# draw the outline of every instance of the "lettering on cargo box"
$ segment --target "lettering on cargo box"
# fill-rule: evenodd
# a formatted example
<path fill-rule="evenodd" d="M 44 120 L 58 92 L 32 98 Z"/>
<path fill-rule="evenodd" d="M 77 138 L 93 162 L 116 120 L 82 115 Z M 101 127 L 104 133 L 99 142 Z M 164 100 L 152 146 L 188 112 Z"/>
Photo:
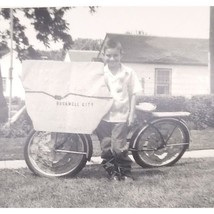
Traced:
<path fill-rule="evenodd" d="M 58 106 L 67 107 L 65 106 L 70 107 L 93 107 L 94 103 L 92 102 L 78 102 L 72 101 L 74 102 L 66 101 L 57 101 L 56 104 Z"/>

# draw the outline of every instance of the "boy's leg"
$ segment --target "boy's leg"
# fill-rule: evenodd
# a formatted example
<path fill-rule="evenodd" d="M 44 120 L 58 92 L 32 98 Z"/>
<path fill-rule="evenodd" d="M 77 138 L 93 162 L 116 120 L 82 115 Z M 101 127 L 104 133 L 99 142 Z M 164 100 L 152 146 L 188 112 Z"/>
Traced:
<path fill-rule="evenodd" d="M 127 141 L 128 128 L 127 123 L 115 123 L 112 129 L 112 151 L 115 157 L 116 164 L 118 165 L 118 168 L 122 175 L 127 175 L 131 176 L 131 170 L 132 160 L 129 158 L 128 153 L 129 144 Z"/>
<path fill-rule="evenodd" d="M 104 159 L 111 159 L 113 156 L 111 150 L 111 123 L 109 123 L 105 121 L 101 121 L 97 128 L 96 133 L 100 142 L 101 150 L 101 158 Z"/>
<path fill-rule="evenodd" d="M 101 121 L 96 130 L 96 133 L 100 142 L 101 150 L 101 158 L 103 159 L 102 164 L 104 168 L 110 176 L 114 173 L 114 157 L 111 150 L 111 134 L 112 124 L 105 121 Z"/>

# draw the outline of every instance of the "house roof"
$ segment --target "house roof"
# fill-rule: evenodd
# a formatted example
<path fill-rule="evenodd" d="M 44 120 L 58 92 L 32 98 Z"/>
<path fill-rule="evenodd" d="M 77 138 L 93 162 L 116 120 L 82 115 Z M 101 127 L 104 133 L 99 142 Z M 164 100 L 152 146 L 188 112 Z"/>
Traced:
<path fill-rule="evenodd" d="M 123 62 L 142 63 L 172 64 L 207 65 L 208 63 L 208 50 L 209 40 L 207 39 L 178 38 L 168 37 L 164 37 L 146 36 L 140 35 L 118 34 L 113 34 L 107 33 L 103 43 L 104 44 L 107 39 L 110 38 L 120 41 L 123 47 L 124 53 L 122 59 Z M 100 58 L 103 51 L 103 44 L 98 56 Z"/>
<path fill-rule="evenodd" d="M 69 50 L 68 53 L 70 60 L 73 61 L 77 62 L 80 61 L 91 61 L 95 58 L 96 58 L 99 52 L 99 51 L 82 50 Z"/>

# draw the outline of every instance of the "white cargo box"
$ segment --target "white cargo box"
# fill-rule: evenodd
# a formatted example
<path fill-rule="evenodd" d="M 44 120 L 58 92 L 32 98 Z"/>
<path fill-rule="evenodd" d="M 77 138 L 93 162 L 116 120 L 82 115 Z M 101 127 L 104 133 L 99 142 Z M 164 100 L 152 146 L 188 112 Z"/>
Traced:
<path fill-rule="evenodd" d="M 23 62 L 23 68 L 21 80 L 26 93 L 26 105 L 27 111 L 33 123 L 34 129 L 38 131 L 63 132 L 68 133 L 81 133 L 90 134 L 94 131 L 105 114 L 108 112 L 112 105 L 113 101 L 105 84 L 103 72 L 103 63 L 97 62 L 68 62 L 48 61 L 31 60 Z"/>

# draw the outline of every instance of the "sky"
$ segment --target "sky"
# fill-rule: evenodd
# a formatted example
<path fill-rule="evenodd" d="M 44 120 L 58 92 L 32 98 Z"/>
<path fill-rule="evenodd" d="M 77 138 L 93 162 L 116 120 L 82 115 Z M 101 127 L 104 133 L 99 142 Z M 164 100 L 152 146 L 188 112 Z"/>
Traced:
<path fill-rule="evenodd" d="M 198 7 L 194 6 L 184 7 L 164 7 L 162 6 L 158 7 L 134 6 L 136 7 L 127 6 L 123 7 L 119 6 L 109 7 L 104 6 L 98 8 L 96 13 L 92 15 L 88 13 L 88 9 L 83 7 L 79 7 L 72 10 L 67 17 L 70 23 L 70 28 L 71 35 L 76 38 L 81 37 L 99 39 L 103 39 L 106 33 L 126 33 L 127 31 L 134 32 L 141 30 L 145 32 L 146 34 L 156 36 L 184 37 L 195 38 L 208 38 L 209 34 L 209 7 L 203 6 Z"/>
<path fill-rule="evenodd" d="M 188 6 L 182 7 L 174 6 L 170 7 L 160 6 L 161 7 L 154 6 L 150 7 L 142 6 L 115 6 L 111 7 L 107 6 L 102 6 L 97 8 L 96 13 L 90 15 L 88 7 L 84 7 L 78 6 L 67 13 L 65 17 L 70 25 L 70 33 L 73 39 L 81 38 L 104 39 L 106 33 L 124 33 L 129 32 L 136 33 L 136 31 L 142 31 L 148 35 L 153 36 L 173 37 L 192 38 L 209 38 L 209 6 Z M 52 44 L 52 49 L 58 49 L 59 45 Z M 36 45 L 41 49 L 44 48 L 39 44 Z M 29 37 L 33 39 L 33 36 Z M 33 35 L 33 30 L 31 34 Z"/>
<path fill-rule="evenodd" d="M 209 38 L 209 5 L 195 6 L 148 6 L 144 5 L 134 6 L 116 6 L 103 5 L 99 6 L 94 14 L 90 14 L 88 7 L 80 6 L 79 5 L 72 9 L 66 14 L 65 19 L 70 23 L 70 33 L 73 39 L 81 38 L 104 39 L 106 33 L 120 33 L 122 34 L 127 32 L 136 33 L 136 31 L 143 31 L 147 35 L 156 36 L 171 37 L 194 38 Z M 44 46 L 35 39 L 35 33 L 28 23 L 26 22 L 28 37 L 38 49 L 45 49 Z M 58 49 L 62 46 L 52 43 L 51 48 L 54 49 Z"/>

